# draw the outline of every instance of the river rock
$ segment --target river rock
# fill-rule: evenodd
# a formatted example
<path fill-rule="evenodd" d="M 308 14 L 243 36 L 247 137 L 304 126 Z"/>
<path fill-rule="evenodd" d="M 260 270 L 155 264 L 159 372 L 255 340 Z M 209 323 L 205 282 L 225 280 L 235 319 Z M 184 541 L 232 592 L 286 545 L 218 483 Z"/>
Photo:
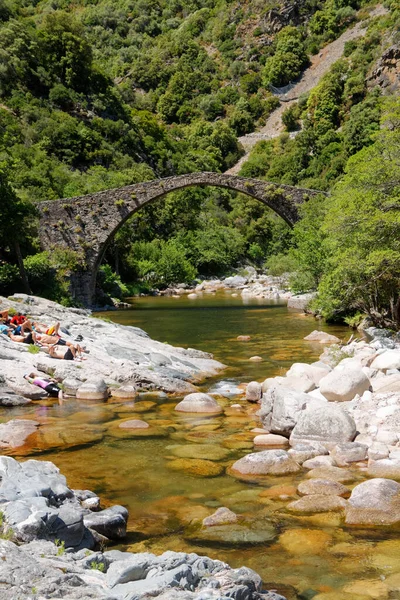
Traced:
<path fill-rule="evenodd" d="M 274 383 L 287 389 L 295 391 L 301 393 L 305 393 L 310 392 L 315 389 L 315 384 L 311 377 L 304 373 L 303 374 L 293 375 L 288 374 L 284 377 L 280 377 L 278 376 L 274 378 Z"/>
<path fill-rule="evenodd" d="M 346 523 L 350 525 L 396 525 L 400 523 L 400 483 L 390 479 L 376 478 L 364 482 L 356 486 L 353 490 L 349 499 L 346 511 Z"/>
<path fill-rule="evenodd" d="M 216 401 L 216 400 L 207 394 L 203 393 L 191 393 L 186 396 L 182 401 L 175 406 L 175 410 L 179 412 L 204 413 L 214 414 L 218 414 L 222 412 L 222 408 Z"/>
<path fill-rule="evenodd" d="M 231 473 L 236 476 L 269 475 L 282 475 L 299 472 L 302 468 L 292 459 L 285 450 L 266 450 L 260 452 L 249 454 L 235 462 L 230 469 Z"/>
<path fill-rule="evenodd" d="M 311 479 L 323 479 L 330 480 L 342 483 L 352 482 L 354 479 L 353 473 L 345 469 L 332 466 L 325 467 L 320 467 L 313 469 L 308 472 L 306 476 Z"/>
<path fill-rule="evenodd" d="M 339 482 L 326 479 L 310 479 L 312 480 L 307 480 L 300 483 L 297 490 L 300 495 L 315 495 L 313 494 L 322 495 L 335 496 L 348 497 L 350 494 L 350 490 L 345 486 Z"/>
<path fill-rule="evenodd" d="M 312 458 L 307 460 L 302 463 L 303 467 L 307 469 L 314 469 L 316 468 L 335 465 L 335 460 L 331 456 L 323 454 L 325 455 L 318 455 Z"/>
<path fill-rule="evenodd" d="M 23 406 L 30 403 L 31 399 L 22 396 L 18 394 L 11 389 L 6 387 L 0 387 L 0 406 L 8 407 L 19 406 Z"/>
<path fill-rule="evenodd" d="M 301 464 L 308 460 L 321 455 L 328 455 L 328 450 L 321 443 L 317 442 L 307 444 L 305 443 L 300 443 L 295 445 L 295 447 L 291 448 L 288 453 L 295 461 Z"/>
<path fill-rule="evenodd" d="M 250 341 L 251 337 L 250 335 L 240 335 L 235 338 L 239 341 Z"/>
<path fill-rule="evenodd" d="M 298 295 L 293 295 L 289 298 L 287 303 L 287 307 L 293 309 L 293 310 L 304 311 L 307 307 L 311 300 L 315 299 L 315 293 L 315 292 Z"/>
<path fill-rule="evenodd" d="M 225 278 L 222 282 L 224 286 L 231 288 L 240 288 L 244 287 L 247 283 L 248 279 L 239 275 L 229 277 Z"/>
<path fill-rule="evenodd" d="M 232 511 L 225 507 L 219 507 L 216 512 L 209 516 L 203 519 L 202 523 L 204 527 L 210 527 L 230 523 L 236 523 L 238 519 L 237 515 Z"/>
<path fill-rule="evenodd" d="M 288 511 L 296 513 L 310 513 L 332 512 L 343 511 L 346 507 L 347 503 L 345 499 L 339 496 L 331 495 L 314 494 L 305 496 L 299 500 L 289 503 L 286 508 Z"/>
<path fill-rule="evenodd" d="M 77 391 L 82 384 L 83 382 L 71 377 L 68 377 L 63 380 L 63 391 L 66 396 L 71 396 L 75 397 L 77 392 Z"/>
<path fill-rule="evenodd" d="M 111 394 L 114 398 L 125 399 L 133 399 L 137 395 L 137 391 L 135 386 L 130 384 L 126 384 L 117 388 L 112 388 L 111 390 Z"/>
<path fill-rule="evenodd" d="M 314 555 L 317 553 L 323 552 L 332 541 L 332 536 L 323 530 L 311 529 L 289 529 L 279 536 L 279 543 L 288 553 L 296 555 L 305 555 L 309 554 Z"/>
<path fill-rule="evenodd" d="M 137 419 L 130 419 L 132 420 L 123 421 L 123 422 L 119 424 L 119 428 L 126 429 L 145 429 L 149 428 L 149 424 L 147 422 Z"/>
<path fill-rule="evenodd" d="M 294 363 L 288 371 L 286 375 L 288 377 L 298 377 L 305 376 L 312 380 L 317 387 L 320 381 L 330 370 L 325 364 L 324 367 L 312 365 L 305 363 Z"/>
<path fill-rule="evenodd" d="M 386 458 L 389 456 L 389 450 L 387 444 L 380 442 L 374 442 L 369 446 L 368 451 L 368 458 L 371 460 L 375 461 Z"/>
<path fill-rule="evenodd" d="M 263 360 L 261 356 L 256 355 L 251 357 L 250 356 L 249 361 L 256 362 L 261 362 Z"/>
<path fill-rule="evenodd" d="M 34 433 L 35 433 L 40 424 L 38 422 L 31 420 L 16 419 L 0 424 L 0 448 L 16 448 L 24 445 L 28 437 Z"/>
<path fill-rule="evenodd" d="M 261 400 L 262 392 L 261 385 L 259 382 L 253 381 L 247 385 L 246 390 L 246 399 L 250 402 L 258 402 Z"/>
<path fill-rule="evenodd" d="M 368 465 L 368 474 L 373 477 L 383 478 L 387 478 L 400 479 L 400 458 L 385 458 L 380 460 L 369 460 Z"/>
<path fill-rule="evenodd" d="M 368 445 L 357 442 L 346 442 L 336 445 L 331 451 L 331 455 L 335 462 L 337 466 L 345 466 L 350 463 L 355 462 L 363 461 L 367 459 Z"/>
<path fill-rule="evenodd" d="M 370 365 L 372 369 L 376 369 L 381 370 L 385 372 L 391 369 L 400 369 L 400 350 L 386 350 L 375 358 Z"/>
<path fill-rule="evenodd" d="M 353 399 L 357 394 L 361 396 L 366 391 L 370 388 L 370 382 L 368 378 L 361 369 L 345 367 L 343 368 L 336 368 L 319 381 L 320 391 L 329 401 L 348 401 Z"/>
<path fill-rule="evenodd" d="M 279 447 L 288 447 L 289 443 L 288 439 L 283 436 L 274 434 L 260 434 L 254 438 L 253 442 L 255 446 L 262 446 L 274 448 Z"/>
<path fill-rule="evenodd" d="M 84 515 L 83 520 L 85 526 L 92 530 L 109 539 L 114 540 L 123 539 L 126 535 L 126 528 L 128 516 L 127 508 L 117 505 L 111 507 L 98 512 L 91 513 Z"/>
<path fill-rule="evenodd" d="M 316 330 L 312 332 L 304 338 L 304 340 L 314 342 L 318 342 L 322 344 L 336 343 L 340 343 L 340 339 L 335 336 L 322 331 Z"/>
<path fill-rule="evenodd" d="M 224 467 L 221 465 L 211 461 L 202 459 L 187 459 L 182 458 L 168 461 L 167 466 L 170 470 L 179 471 L 197 477 L 215 477 L 221 475 L 224 471 Z"/>
<path fill-rule="evenodd" d="M 320 442 L 329 449 L 338 443 L 343 442 L 353 441 L 357 432 L 356 424 L 353 418 L 339 406 L 329 404 L 321 408 L 309 408 L 300 412 L 298 420 L 290 436 L 290 442 L 293 447 L 300 442 L 315 441 Z"/>
<path fill-rule="evenodd" d="M 254 545 L 265 544 L 274 541 L 277 535 L 276 529 L 274 525 L 267 521 L 258 520 L 254 521 L 223 524 L 210 527 L 203 527 L 199 530 L 185 536 L 185 538 L 192 543 L 236 548 L 239 547 L 246 547 Z"/>
<path fill-rule="evenodd" d="M 215 444 L 192 444 L 188 445 L 179 445 L 167 446 L 166 449 L 172 454 L 180 458 L 201 459 L 215 461 L 224 460 L 230 455 L 230 451 Z"/>
<path fill-rule="evenodd" d="M 93 379 L 92 381 L 87 381 L 81 385 L 76 392 L 77 399 L 94 400 L 102 400 L 107 399 L 109 394 L 107 385 L 103 379 Z"/>
<path fill-rule="evenodd" d="M 117 585 L 126 583 L 132 581 L 136 581 L 141 579 L 145 579 L 151 568 L 154 568 L 154 565 L 156 557 L 154 554 L 142 553 L 135 555 L 128 553 L 124 553 L 125 556 L 120 560 L 116 560 L 111 563 L 107 571 L 106 578 L 107 585 L 111 588 L 113 588 Z"/>
<path fill-rule="evenodd" d="M 260 414 L 264 427 L 274 433 L 288 435 L 293 429 L 301 413 L 310 401 L 310 399 L 307 395 L 283 388 L 279 387 L 271 387 L 262 397 Z"/>

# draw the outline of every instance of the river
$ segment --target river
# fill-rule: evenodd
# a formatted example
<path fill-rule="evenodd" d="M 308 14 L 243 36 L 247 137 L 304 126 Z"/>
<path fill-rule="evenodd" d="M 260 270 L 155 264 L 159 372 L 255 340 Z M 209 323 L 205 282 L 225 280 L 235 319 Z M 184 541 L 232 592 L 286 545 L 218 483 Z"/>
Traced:
<path fill-rule="evenodd" d="M 278 590 L 290 600 L 301 598 L 307 600 L 322 594 L 330 594 L 346 586 L 369 586 L 363 579 L 387 574 L 391 559 L 378 559 L 384 555 L 381 546 L 389 535 L 376 531 L 361 531 L 345 528 L 338 513 L 295 516 L 284 511 L 288 501 L 295 498 L 296 486 L 306 475 L 274 478 L 260 485 L 243 482 L 228 475 L 225 470 L 234 461 L 253 450 L 253 428 L 261 426 L 255 414 L 258 407 L 248 403 L 234 392 L 238 384 L 283 373 L 294 362 L 313 362 L 324 347 L 306 342 L 302 339 L 315 328 L 323 329 L 344 339 L 349 337 L 349 330 L 342 327 L 331 327 L 313 318 L 289 310 L 279 301 L 245 300 L 225 291 L 216 295 L 206 294 L 198 299 L 158 297 L 134 298 L 132 308 L 101 315 L 117 322 L 142 327 L 155 339 L 175 345 L 198 348 L 212 353 L 228 367 L 217 379 L 203 383 L 203 389 L 226 391 L 217 399 L 226 411 L 223 416 L 194 416 L 175 412 L 174 407 L 179 400 L 162 394 L 141 395 L 135 402 L 109 401 L 105 403 L 67 401 L 60 406 L 52 401 L 24 410 L 34 418 L 40 417 L 55 428 L 83 425 L 90 431 L 102 431 L 92 442 L 69 450 L 53 448 L 42 454 L 41 458 L 53 461 L 67 477 L 69 486 L 94 490 L 108 503 L 124 504 L 130 510 L 129 531 L 124 550 L 161 552 L 168 550 L 195 552 L 224 560 L 234 567 L 247 565 L 259 573 L 268 587 Z M 274 540 L 251 544 L 236 539 L 234 530 L 221 542 L 193 539 L 194 521 L 202 519 L 222 505 L 241 515 L 261 533 L 273 524 L 277 533 Z M 149 431 L 123 431 L 117 425 L 126 417 L 146 420 L 151 426 Z M 197 475 L 189 474 L 186 466 L 199 455 L 206 459 Z M 250 335 L 249 342 L 237 341 L 237 335 Z M 248 361 L 254 354 L 262 357 L 262 362 Z M 334 599 L 358 597 L 341 593 Z M 360 481 L 362 474 L 356 473 L 356 480 Z M 241 408 L 230 408 L 239 403 Z"/>

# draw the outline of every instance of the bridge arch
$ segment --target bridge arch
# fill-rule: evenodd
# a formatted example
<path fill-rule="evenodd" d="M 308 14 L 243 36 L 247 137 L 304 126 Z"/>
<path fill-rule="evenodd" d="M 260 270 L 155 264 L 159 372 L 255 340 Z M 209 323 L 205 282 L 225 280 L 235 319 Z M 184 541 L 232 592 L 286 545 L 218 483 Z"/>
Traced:
<path fill-rule="evenodd" d="M 82 262 L 82 268 L 71 275 L 71 291 L 74 298 L 86 306 L 91 306 L 94 296 L 97 272 L 107 247 L 118 229 L 126 222 L 128 218 L 142 207 L 163 197 L 173 191 L 197 185 L 225 187 L 252 197 L 264 203 L 287 222 L 292 227 L 299 218 L 298 205 L 321 192 L 314 190 L 304 189 L 231 175 L 208 172 L 198 172 L 130 185 L 122 188 L 108 190 L 79 197 L 38 203 L 38 209 L 40 214 L 39 233 L 42 247 L 50 251 L 57 247 L 68 248 L 78 253 Z"/>

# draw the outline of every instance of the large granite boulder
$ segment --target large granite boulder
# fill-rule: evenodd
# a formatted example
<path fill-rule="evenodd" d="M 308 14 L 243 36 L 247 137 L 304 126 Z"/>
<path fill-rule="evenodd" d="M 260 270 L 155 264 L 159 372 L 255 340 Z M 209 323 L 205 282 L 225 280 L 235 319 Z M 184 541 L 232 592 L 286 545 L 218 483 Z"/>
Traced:
<path fill-rule="evenodd" d="M 77 389 L 76 394 L 77 399 L 94 400 L 103 400 L 108 398 L 109 393 L 107 385 L 103 379 L 93 379 L 84 383 Z"/>
<path fill-rule="evenodd" d="M 290 436 L 290 442 L 293 447 L 299 443 L 313 441 L 320 442 L 329 449 L 341 442 L 346 442 L 353 441 L 357 432 L 355 421 L 348 413 L 339 406 L 327 404 L 326 406 L 317 408 L 308 408 L 300 413 L 299 418 Z"/>
<path fill-rule="evenodd" d="M 371 385 L 370 381 L 361 368 L 347 367 L 340 368 L 340 364 L 339 366 L 322 378 L 319 383 L 321 393 L 330 401 L 351 401 L 357 394 L 361 396 L 365 391 L 369 390 Z"/>
<path fill-rule="evenodd" d="M 385 372 L 391 369 L 400 369 L 400 350 L 386 350 L 375 358 L 370 365 L 372 369 L 377 369 Z"/>
<path fill-rule="evenodd" d="M 262 397 L 260 414 L 264 427 L 274 433 L 289 436 L 295 425 L 301 413 L 312 399 L 306 394 L 301 393 L 281 387 L 273 386 Z"/>

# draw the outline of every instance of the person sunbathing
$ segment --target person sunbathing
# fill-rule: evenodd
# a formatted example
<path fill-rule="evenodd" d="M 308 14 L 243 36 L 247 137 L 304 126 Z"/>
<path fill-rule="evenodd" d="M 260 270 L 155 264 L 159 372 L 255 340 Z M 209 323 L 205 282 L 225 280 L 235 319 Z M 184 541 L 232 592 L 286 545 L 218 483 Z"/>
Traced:
<path fill-rule="evenodd" d="M 34 344 L 35 342 L 33 338 L 33 333 L 28 333 L 28 335 L 19 334 L 15 334 L 11 331 L 8 331 L 7 336 L 13 341 L 19 343 Z"/>
<path fill-rule="evenodd" d="M 33 332 L 33 336 L 34 342 L 42 345 L 49 346 L 68 346 L 73 348 L 81 354 L 83 350 L 79 344 L 74 344 L 70 341 L 63 338 L 57 335 L 52 335 L 44 334 Z"/>
<path fill-rule="evenodd" d="M 55 345 L 51 345 L 47 348 L 49 348 L 49 356 L 56 359 L 73 360 L 77 358 L 77 353 L 76 349 L 72 346 L 72 347 L 61 346 Z"/>
<path fill-rule="evenodd" d="M 24 377 L 28 382 L 41 388 L 52 397 L 57 397 L 61 400 L 63 397 L 63 393 L 55 380 L 51 378 L 50 379 L 42 378 L 34 373 L 29 374 L 25 374 Z"/>

